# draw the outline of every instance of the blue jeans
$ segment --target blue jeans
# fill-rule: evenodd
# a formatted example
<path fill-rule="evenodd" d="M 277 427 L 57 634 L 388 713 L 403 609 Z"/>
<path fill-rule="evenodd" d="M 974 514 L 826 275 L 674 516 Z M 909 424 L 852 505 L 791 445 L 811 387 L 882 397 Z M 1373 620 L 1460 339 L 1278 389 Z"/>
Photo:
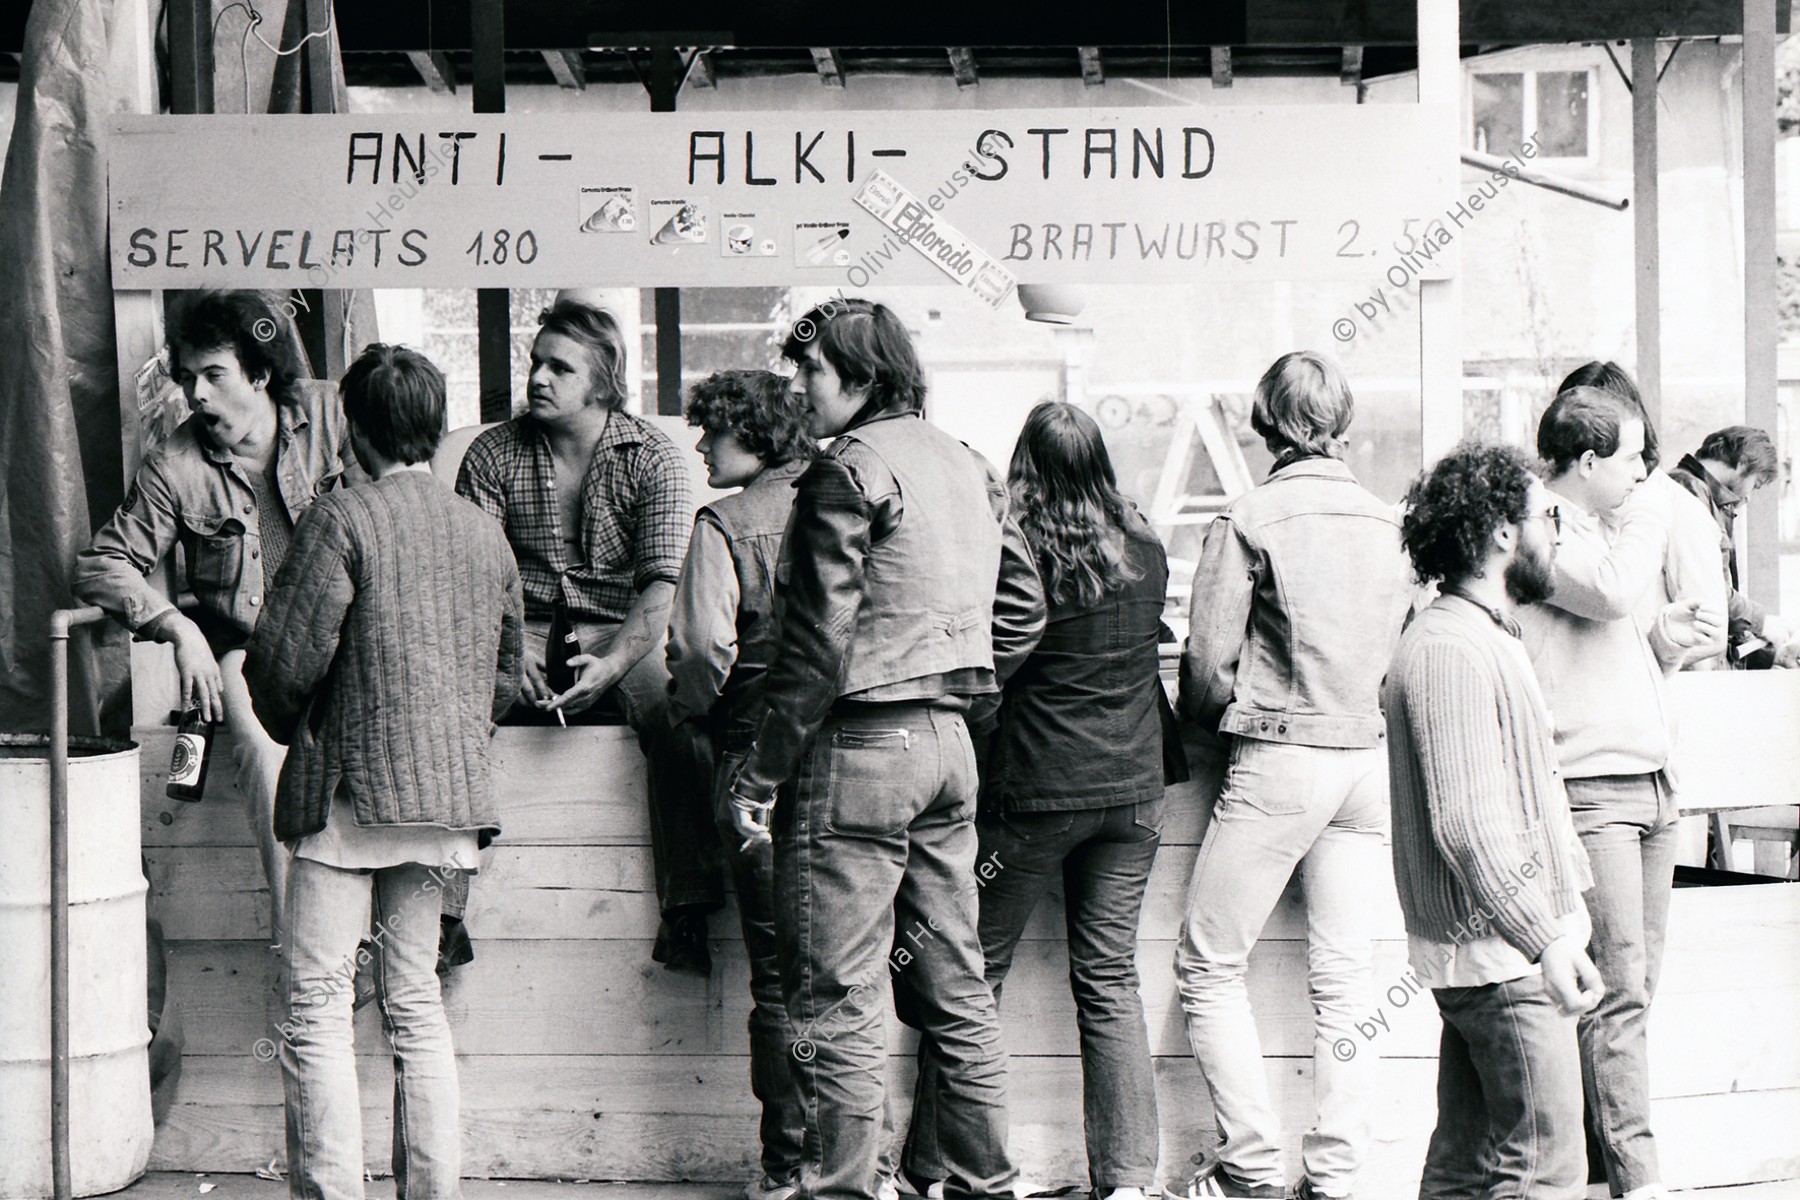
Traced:
<path fill-rule="evenodd" d="M 751 1088 L 762 1108 L 760 1125 L 761 1165 L 765 1177 L 778 1183 L 793 1181 L 799 1175 L 804 1123 L 804 1108 L 791 1054 L 795 1036 L 785 1007 L 777 926 L 773 847 L 766 843 L 738 851 L 741 839 L 735 834 L 728 797 L 728 783 L 745 756 L 741 753 L 720 754 L 715 777 L 714 812 L 735 889 L 748 962 L 753 1005 L 749 1018 Z"/>
<path fill-rule="evenodd" d="M 828 715 L 774 814 L 776 892 L 784 940 L 783 981 L 806 1117 L 799 1189 L 804 1200 L 872 1200 L 877 1182 L 886 1085 L 886 1014 L 891 1005 L 890 971 L 905 974 L 921 1026 L 932 1036 L 934 1066 L 940 1078 L 940 1138 L 949 1197 L 1007 1196 L 1017 1173 L 1008 1157 L 1004 1062 L 992 994 L 985 980 L 977 930 L 975 806 L 976 768 L 968 731 L 959 712 L 894 703 L 862 706 L 856 715 Z"/>
<path fill-rule="evenodd" d="M 376 998 L 393 1052 L 395 1071 L 392 1167 L 400 1200 L 453 1200 L 460 1195 L 460 1099 L 455 1057 L 436 972 L 440 914 L 438 878 L 434 869 L 414 863 L 370 871 L 344 870 L 296 856 L 289 867 L 286 912 L 290 928 L 284 950 L 288 967 L 290 1016 L 282 1026 L 278 1056 L 283 1070 L 290 1194 L 296 1200 L 359 1200 L 363 1195 L 363 1141 L 352 1027 L 353 977 L 358 966 L 360 940 L 373 936 Z"/>
<path fill-rule="evenodd" d="M 1332 1052 L 1333 1043 L 1353 1036 L 1354 1022 L 1371 1003 L 1375 897 L 1371 885 L 1389 871 L 1386 750 L 1321 748 L 1234 737 L 1223 786 L 1195 863 L 1176 954 L 1177 982 L 1187 1019 L 1189 1041 L 1211 1095 L 1221 1144 L 1218 1155 L 1233 1176 L 1256 1187 L 1281 1184 L 1280 1123 L 1270 1100 L 1258 1033 L 1244 980 L 1249 953 L 1294 870 L 1299 870 L 1308 928 L 1308 985 L 1315 1016 L 1314 1061 L 1317 1120 L 1301 1141 L 1304 1175 L 1321 1195 L 1348 1196 L 1368 1144 L 1373 1054 L 1342 1062 Z"/>
<path fill-rule="evenodd" d="M 1656 1147 L 1649 1120 L 1647 1029 L 1648 1013 L 1662 963 L 1677 846 L 1677 803 L 1659 774 L 1565 779 L 1574 825 L 1587 853 L 1595 882 L 1585 896 L 1594 931 L 1588 950 L 1605 983 L 1605 998 L 1579 1021 L 1583 1081 L 1591 1123 L 1599 1143 L 1611 1190 L 1615 1196 L 1661 1181 Z"/>
<path fill-rule="evenodd" d="M 1433 989 L 1443 1022 L 1438 1065 L 1438 1121 L 1430 1142 L 1420 1188 L 1420 1200 L 1577 1200 L 1585 1191 L 1579 1056 L 1573 1018 L 1560 1012 L 1537 974 L 1513 981 L 1478 987 Z"/>
<path fill-rule="evenodd" d="M 1151 1187 L 1158 1156 L 1158 1113 L 1148 1036 L 1135 959 L 1142 901 L 1160 839 L 1163 800 L 1091 810 L 984 814 L 978 822 L 980 910 L 979 929 L 988 982 L 998 998 L 1026 923 L 1042 898 L 1060 883 L 1064 891 L 1070 982 L 1076 1005 L 1082 1063 L 1085 1140 L 1092 1186 L 1102 1197 L 1116 1187 Z M 937 1155 L 937 1078 L 922 1040 L 920 1073 L 907 1152 L 907 1167 L 917 1179 L 939 1179 L 945 1174 Z"/>

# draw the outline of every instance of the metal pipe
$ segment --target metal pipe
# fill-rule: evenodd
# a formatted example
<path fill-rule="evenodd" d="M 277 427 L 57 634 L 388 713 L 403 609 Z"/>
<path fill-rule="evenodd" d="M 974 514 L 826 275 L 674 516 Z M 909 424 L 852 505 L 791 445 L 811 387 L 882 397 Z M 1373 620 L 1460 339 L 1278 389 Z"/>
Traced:
<path fill-rule="evenodd" d="M 51 1024 L 51 1139 L 54 1200 L 71 1200 L 70 1135 L 68 809 L 69 700 L 68 695 L 68 640 L 70 628 L 104 621 L 106 614 L 96 607 L 53 611 L 50 620 L 51 680 L 50 810 Z"/>
<path fill-rule="evenodd" d="M 1524 167 L 1515 159 L 1507 159 L 1464 149 L 1459 156 L 1464 164 L 1486 171 L 1503 171 L 1509 164 L 1516 169 L 1507 172 L 1523 182 L 1562 194 L 1620 211 L 1628 209 L 1630 202 L 1628 197 L 1615 197 L 1578 181 Z"/>

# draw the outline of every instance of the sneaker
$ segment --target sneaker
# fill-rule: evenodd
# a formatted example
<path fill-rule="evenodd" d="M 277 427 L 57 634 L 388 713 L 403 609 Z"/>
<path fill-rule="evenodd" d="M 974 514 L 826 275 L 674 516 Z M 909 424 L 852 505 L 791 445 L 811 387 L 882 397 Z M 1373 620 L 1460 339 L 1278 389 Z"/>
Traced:
<path fill-rule="evenodd" d="M 894 1178 L 890 1176 L 884 1176 L 879 1181 L 876 1188 L 876 1200 L 900 1200 L 900 1192 Z"/>
<path fill-rule="evenodd" d="M 743 1192 L 744 1200 L 790 1200 L 797 1192 L 797 1187 L 790 1183 L 778 1183 L 760 1171 L 751 1177 Z"/>
<path fill-rule="evenodd" d="M 901 1197 L 909 1196 L 918 1197 L 922 1200 L 943 1200 L 945 1189 L 945 1180 L 926 1180 L 915 1178 L 903 1165 L 891 1179 Z"/>
<path fill-rule="evenodd" d="M 1287 1193 L 1287 1200 L 1351 1200 L 1349 1196 L 1341 1197 L 1330 1197 L 1316 1191 L 1310 1180 L 1304 1177 L 1291 1186 Z"/>
<path fill-rule="evenodd" d="M 1199 1167 L 1186 1183 L 1185 1194 L 1190 1200 L 1219 1200 L 1223 1198 L 1249 1198 L 1253 1200 L 1286 1200 L 1287 1190 L 1279 1185 L 1251 1185 L 1241 1181 L 1227 1171 L 1214 1152 L 1202 1156 Z"/>
<path fill-rule="evenodd" d="M 694 974 L 703 977 L 710 976 L 712 967 L 705 913 L 692 908 L 673 909 L 662 918 L 652 951 L 652 960 L 661 963 L 669 970 Z"/>

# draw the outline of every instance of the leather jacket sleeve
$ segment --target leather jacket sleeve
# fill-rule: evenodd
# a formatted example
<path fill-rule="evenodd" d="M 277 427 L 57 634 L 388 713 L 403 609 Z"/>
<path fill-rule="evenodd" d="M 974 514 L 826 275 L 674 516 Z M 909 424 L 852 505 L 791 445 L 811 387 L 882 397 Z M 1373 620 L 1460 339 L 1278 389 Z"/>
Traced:
<path fill-rule="evenodd" d="M 802 753 L 833 704 L 866 587 L 865 567 L 878 505 L 842 453 L 827 452 L 802 474 L 796 485 L 796 503 L 784 550 L 788 573 L 782 584 L 782 613 L 776 651 L 765 679 L 766 711 L 755 742 L 732 788 L 739 796 L 763 802 L 797 770 Z"/>
<path fill-rule="evenodd" d="M 971 732 L 979 737 L 997 726 L 1001 695 L 1007 681 L 1030 656 L 1043 635 L 1048 616 L 1042 583 L 1032 552 L 1011 509 L 1011 498 L 1005 483 L 984 457 L 977 455 L 986 476 L 990 504 L 1001 529 L 1001 557 L 996 586 L 991 637 L 997 692 L 973 698 L 966 718 Z"/>

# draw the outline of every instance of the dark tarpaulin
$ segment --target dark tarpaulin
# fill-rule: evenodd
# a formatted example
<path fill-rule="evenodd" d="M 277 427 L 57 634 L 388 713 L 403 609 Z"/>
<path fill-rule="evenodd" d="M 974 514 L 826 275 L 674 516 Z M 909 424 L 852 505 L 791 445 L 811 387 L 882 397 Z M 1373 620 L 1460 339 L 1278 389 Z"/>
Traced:
<path fill-rule="evenodd" d="M 48 618 L 53 610 L 72 605 L 67 583 L 75 555 L 92 536 L 91 518 L 107 518 L 123 497 L 124 484 L 113 308 L 107 245 L 105 127 L 112 101 L 108 70 L 108 26 L 114 15 L 111 0 L 36 0 L 27 20 L 16 117 L 0 193 L 0 730 L 39 731 L 49 727 Z M 71 665 L 71 731 L 121 735 L 129 725 L 128 660 L 122 635 L 110 624 L 96 653 L 87 635 L 76 635 Z"/>

